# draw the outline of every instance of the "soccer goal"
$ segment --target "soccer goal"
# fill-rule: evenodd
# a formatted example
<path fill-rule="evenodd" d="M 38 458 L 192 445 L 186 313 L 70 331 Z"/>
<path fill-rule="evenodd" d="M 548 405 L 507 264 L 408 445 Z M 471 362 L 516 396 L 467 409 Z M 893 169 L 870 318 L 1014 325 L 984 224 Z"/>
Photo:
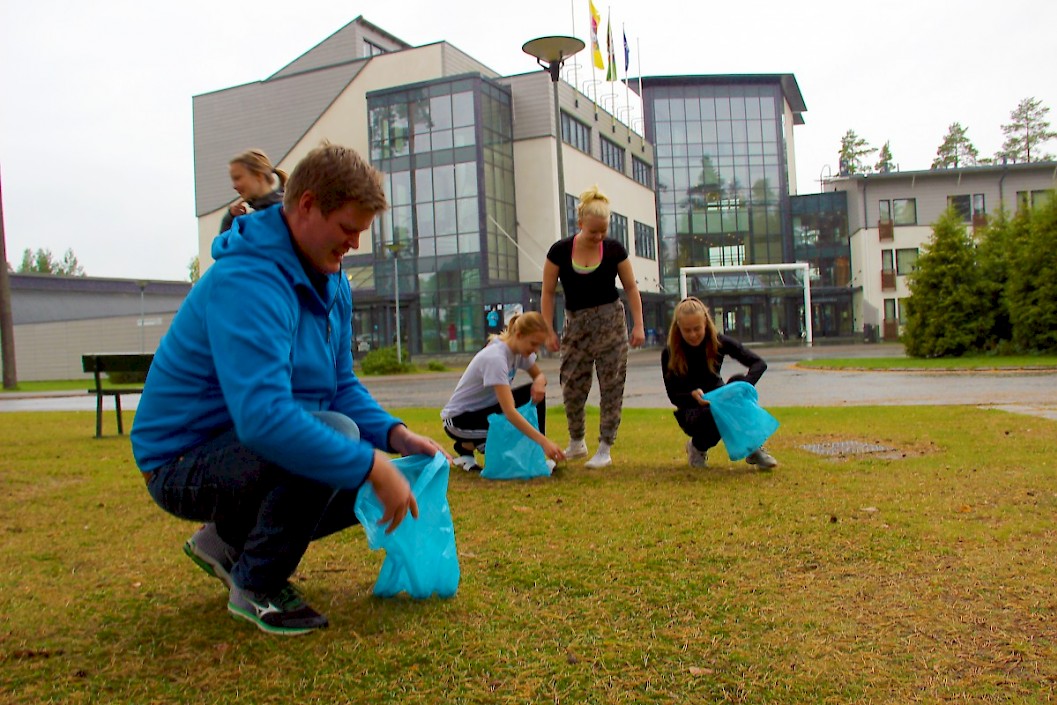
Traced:
<path fill-rule="evenodd" d="M 811 306 L 810 275 L 809 263 L 800 262 L 796 263 L 770 264 L 732 266 L 716 266 L 682 267 L 679 270 L 680 299 L 688 296 L 687 276 L 710 275 L 717 291 L 723 288 L 719 285 L 719 276 L 729 277 L 741 275 L 749 282 L 752 288 L 756 288 L 753 282 L 752 273 L 772 272 L 777 273 L 781 279 L 783 272 L 794 271 L 800 271 L 800 280 L 803 290 L 805 344 L 812 347 L 813 341 Z"/>

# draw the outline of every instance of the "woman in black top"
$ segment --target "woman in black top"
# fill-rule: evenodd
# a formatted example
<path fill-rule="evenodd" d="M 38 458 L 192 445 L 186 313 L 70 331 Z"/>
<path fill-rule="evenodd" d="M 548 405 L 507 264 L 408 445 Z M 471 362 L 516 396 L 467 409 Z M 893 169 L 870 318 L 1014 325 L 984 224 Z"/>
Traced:
<path fill-rule="evenodd" d="M 282 202 L 287 176 L 286 172 L 273 166 L 265 153 L 258 149 L 251 149 L 236 155 L 229 163 L 229 173 L 233 188 L 241 198 L 231 205 L 223 217 L 220 228 L 221 233 L 229 230 L 235 217 L 246 214 L 252 210 L 260 210 Z"/>
<path fill-rule="evenodd" d="M 767 368 L 765 361 L 738 341 L 718 332 L 706 306 L 698 298 L 688 297 L 676 305 L 666 347 L 662 353 L 661 364 L 666 391 L 671 402 L 676 406 L 675 417 L 682 430 L 690 437 L 686 445 L 689 464 L 694 467 L 705 467 L 707 451 L 719 443 L 721 438 L 704 395 L 725 384 L 720 374 L 725 357 L 730 356 L 749 369 L 744 373 L 732 376 L 727 382 L 743 381 L 755 386 Z M 748 463 L 766 469 L 777 467 L 777 462 L 762 446 L 745 458 Z"/>
<path fill-rule="evenodd" d="M 558 336 L 552 328 L 556 285 L 561 280 L 565 297 L 565 321 L 560 344 L 561 354 L 560 379 L 570 438 L 565 454 L 569 459 L 587 456 L 584 407 L 592 384 L 592 371 L 597 370 L 600 395 L 600 437 L 596 453 L 585 465 L 589 468 L 600 468 L 612 464 L 610 452 L 620 424 L 629 342 L 624 309 L 615 282 L 619 277 L 631 309 L 633 325 L 629 343 L 634 348 L 642 345 L 645 339 L 641 300 L 627 252 L 620 242 L 606 238 L 610 220 L 609 200 L 595 186 L 581 194 L 578 209 L 579 230 L 574 236 L 555 243 L 549 250 L 543 273 L 541 311 L 548 326 L 547 348 L 553 352 L 560 350 Z"/>

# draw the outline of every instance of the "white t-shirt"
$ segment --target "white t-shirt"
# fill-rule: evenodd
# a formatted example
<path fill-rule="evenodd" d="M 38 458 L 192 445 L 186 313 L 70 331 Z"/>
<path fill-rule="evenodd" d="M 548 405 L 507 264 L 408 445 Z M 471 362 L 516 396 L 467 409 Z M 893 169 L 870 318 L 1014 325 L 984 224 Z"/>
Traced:
<path fill-rule="evenodd" d="M 510 386 L 518 369 L 528 370 L 536 363 L 536 355 L 523 356 L 515 353 L 506 343 L 497 337 L 483 349 L 475 355 L 467 367 L 450 399 L 441 412 L 441 418 L 446 420 L 467 412 L 485 409 L 499 403 L 493 386 L 499 385 Z"/>

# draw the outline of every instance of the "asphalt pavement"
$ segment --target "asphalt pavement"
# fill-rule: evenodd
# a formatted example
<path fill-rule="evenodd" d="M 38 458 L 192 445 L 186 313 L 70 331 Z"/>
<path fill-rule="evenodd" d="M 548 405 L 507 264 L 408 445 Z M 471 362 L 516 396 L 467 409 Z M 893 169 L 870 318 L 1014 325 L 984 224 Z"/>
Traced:
<path fill-rule="evenodd" d="M 768 362 L 769 368 L 757 386 L 763 406 L 770 408 L 794 406 L 929 405 L 970 405 L 992 407 L 1057 420 L 1057 372 L 1030 371 L 1000 372 L 969 372 L 816 370 L 796 366 L 801 359 L 902 356 L 901 345 L 848 345 L 806 347 L 802 346 L 757 348 L 757 352 Z M 360 378 L 376 399 L 385 407 L 442 407 L 456 385 L 460 371 Z M 624 405 L 629 408 L 671 408 L 661 380 L 659 347 L 630 351 Z M 0 411 L 42 411 L 95 410 L 95 396 L 77 392 L 0 394 Z M 548 405 L 561 406 L 557 356 L 542 357 L 539 364 L 549 380 Z M 723 371 L 725 377 L 742 369 L 737 362 L 728 360 Z M 139 396 L 129 395 L 122 398 L 123 408 L 134 409 Z M 598 405 L 598 392 L 595 384 L 587 403 Z"/>

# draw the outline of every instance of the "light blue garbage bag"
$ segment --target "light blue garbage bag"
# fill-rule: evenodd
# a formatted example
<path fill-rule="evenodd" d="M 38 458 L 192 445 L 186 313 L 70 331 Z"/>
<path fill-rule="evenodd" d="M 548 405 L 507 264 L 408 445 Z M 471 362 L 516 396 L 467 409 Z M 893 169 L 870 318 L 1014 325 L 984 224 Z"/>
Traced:
<path fill-rule="evenodd" d="M 779 422 L 768 412 L 758 405 L 758 392 L 753 385 L 742 381 L 735 381 L 720 387 L 704 395 L 704 399 L 709 402 L 712 415 L 731 461 L 743 459 L 763 445 L 779 426 Z"/>
<path fill-rule="evenodd" d="M 393 463 L 406 477 L 416 498 L 419 511 L 418 520 L 408 514 L 394 532 L 386 535 L 386 526 L 377 524 L 385 512 L 382 505 L 369 483 L 365 483 L 359 491 L 355 504 L 355 513 L 365 530 L 369 546 L 372 550 L 385 549 L 386 555 L 373 591 L 376 596 L 391 597 L 405 591 L 414 599 L 426 599 L 435 594 L 443 599 L 455 595 L 461 578 L 453 524 L 447 497 L 449 466 L 447 458 L 439 451 L 435 456 L 417 455 L 394 459 Z"/>
<path fill-rule="evenodd" d="M 528 479 L 541 476 L 550 476 L 551 470 L 547 464 L 544 452 L 541 446 L 518 430 L 502 413 L 489 415 L 488 420 L 489 425 L 485 447 L 485 465 L 480 477 L 488 479 Z M 516 410 L 538 431 L 538 412 L 535 403 L 531 400 Z"/>

